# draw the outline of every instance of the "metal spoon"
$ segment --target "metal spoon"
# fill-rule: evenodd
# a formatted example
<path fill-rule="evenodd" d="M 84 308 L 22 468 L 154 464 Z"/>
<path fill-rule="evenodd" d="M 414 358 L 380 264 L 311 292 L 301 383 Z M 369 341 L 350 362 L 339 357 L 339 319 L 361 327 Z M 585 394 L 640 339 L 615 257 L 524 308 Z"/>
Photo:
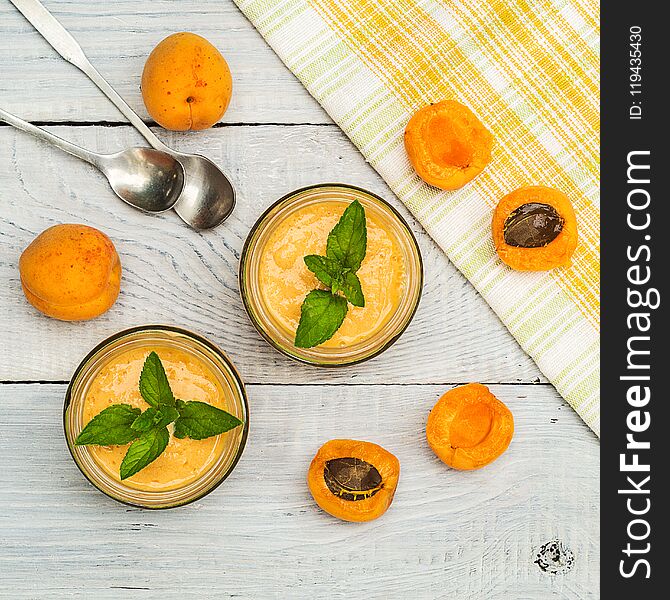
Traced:
<path fill-rule="evenodd" d="M 130 205 L 148 212 L 162 212 L 172 208 L 181 194 L 184 184 L 184 171 L 179 161 L 169 154 L 148 148 L 130 148 L 115 154 L 101 154 L 92 152 L 67 141 L 0 109 L 0 120 L 50 143 L 98 168 L 106 177 L 116 195 Z"/>
<path fill-rule="evenodd" d="M 161 142 L 151 131 L 140 118 L 92 65 L 77 42 L 71 35 L 38 0 L 10 0 L 14 5 L 63 58 L 83 71 L 113 103 L 149 143 L 153 148 L 174 155 L 183 166 L 185 174 L 185 183 L 180 197 L 174 207 L 179 216 L 195 229 L 207 229 L 217 226 L 229 216 L 235 205 L 235 191 L 229 179 L 215 164 L 203 156 L 176 152 Z"/>

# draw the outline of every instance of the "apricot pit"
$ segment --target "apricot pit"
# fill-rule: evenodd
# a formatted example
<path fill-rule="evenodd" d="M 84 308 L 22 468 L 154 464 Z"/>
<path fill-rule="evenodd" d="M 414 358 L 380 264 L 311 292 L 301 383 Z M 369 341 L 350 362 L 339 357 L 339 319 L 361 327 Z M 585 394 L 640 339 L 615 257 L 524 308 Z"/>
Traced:
<path fill-rule="evenodd" d="M 328 460 L 324 468 L 324 479 L 329 490 L 338 497 L 349 501 L 357 501 L 372 497 L 382 488 L 382 478 L 378 470 L 371 464 L 358 458 L 347 457 Z"/>
<path fill-rule="evenodd" d="M 552 242 L 560 233 L 563 227 L 564 221 L 553 206 L 547 204 L 532 202 L 523 205 L 512 211 L 505 221 L 503 231 L 503 236 L 506 244 L 516 247 L 529 248 L 543 247 Z"/>

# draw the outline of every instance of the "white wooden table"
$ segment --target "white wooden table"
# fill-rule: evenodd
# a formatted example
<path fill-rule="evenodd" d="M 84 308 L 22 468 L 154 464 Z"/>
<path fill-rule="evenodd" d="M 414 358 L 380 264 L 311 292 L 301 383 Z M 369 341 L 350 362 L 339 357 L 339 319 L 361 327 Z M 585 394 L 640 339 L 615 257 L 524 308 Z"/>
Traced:
<path fill-rule="evenodd" d="M 116 199 L 101 176 L 89 166 L 8 127 L 0 126 L 0 598 L 205 598 L 409 598 L 496 599 L 599 598 L 598 440 L 549 384 L 480 297 L 413 220 L 381 180 L 229 0 L 118 0 L 103 3 L 84 0 L 45 0 L 46 4 L 81 43 L 91 60 L 135 109 L 148 119 L 138 89 L 144 59 L 156 43 L 170 33 L 187 29 L 208 37 L 227 57 L 234 77 L 234 99 L 220 126 L 206 132 L 181 134 L 156 131 L 172 147 L 204 153 L 227 171 L 239 193 L 238 207 L 230 219 L 215 231 L 200 234 L 186 228 L 173 213 L 155 217 L 140 214 Z M 247 383 L 251 409 L 251 435 L 240 464 L 221 488 L 192 506 L 154 513 L 117 504 L 89 485 L 69 457 L 60 419 L 66 383 L 80 360 L 96 342 L 123 328 L 145 323 L 172 323 L 198 331 L 217 343 L 231 356 Z M 412 223 L 425 259 L 426 285 L 418 314 L 402 339 L 382 356 L 356 367 L 325 371 L 291 362 L 265 344 L 249 323 L 238 294 L 237 271 L 240 249 L 253 222 L 270 203 L 297 186 L 341 180 L 367 188 L 390 200 Z M 82 73 L 62 60 L 6 0 L 0 0 L 0 106 L 73 141 L 104 152 L 143 142 Z M 63 323 L 39 315 L 22 297 L 17 266 L 20 253 L 45 227 L 71 221 L 98 227 L 115 240 L 125 271 L 119 300 L 107 314 L 87 323 Z M 335 436 L 377 441 L 399 457 L 403 470 L 394 505 L 380 520 L 365 524 L 341 523 L 318 509 L 304 484 L 308 464 L 319 445 Z M 472 473 L 451 471 L 433 455 L 424 440 L 425 419 L 436 399 L 452 385 L 472 381 L 485 382 L 514 412 L 517 432 L 507 453 L 490 467 Z M 557 539 L 573 565 L 553 574 L 535 562 L 542 545 Z"/>

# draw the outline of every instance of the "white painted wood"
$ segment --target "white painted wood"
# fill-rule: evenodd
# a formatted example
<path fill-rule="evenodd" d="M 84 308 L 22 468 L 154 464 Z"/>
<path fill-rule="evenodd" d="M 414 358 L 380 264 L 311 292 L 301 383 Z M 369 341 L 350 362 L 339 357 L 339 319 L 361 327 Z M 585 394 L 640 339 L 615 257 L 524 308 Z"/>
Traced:
<path fill-rule="evenodd" d="M 157 43 L 171 33 L 187 30 L 200 34 L 217 46 L 228 62 L 233 76 L 234 94 L 222 122 L 331 123 L 330 119 L 267 45 L 231 0 L 115 0 L 111 2 L 91 2 L 87 0 L 42 0 L 45 5 L 77 39 L 93 64 L 141 116 L 149 118 L 142 101 L 139 86 L 145 60 Z M 0 97 L 3 108 L 30 120 L 51 121 L 124 121 L 123 117 L 92 83 L 74 67 L 66 63 L 31 26 L 10 3 L 0 2 Z"/>
<path fill-rule="evenodd" d="M 494 464 L 473 473 L 450 470 L 433 455 L 424 439 L 425 418 L 445 386 L 249 386 L 251 431 L 247 448 L 235 472 L 221 487 L 194 505 L 160 512 L 131 509 L 106 498 L 83 478 L 65 448 L 61 420 L 64 385 L 0 385 L 0 402 L 3 408 L 3 433 L 0 439 L 0 596 L 10 598 L 309 598 L 456 598 L 460 600 L 495 600 L 560 598 L 591 599 L 599 598 L 598 441 L 550 386 L 492 386 L 492 391 L 508 404 L 515 416 L 516 434 L 507 452 Z M 304 482 L 309 462 L 321 443 L 334 437 L 350 437 L 378 442 L 400 458 L 401 476 L 394 503 L 384 517 L 366 524 L 342 523 L 322 512 L 313 501 Z M 574 553 L 574 568 L 562 575 L 548 576 L 533 562 L 539 546 L 558 538 Z"/>
<path fill-rule="evenodd" d="M 337 128 L 312 126 L 223 128 L 197 134 L 158 134 L 179 150 L 203 152 L 228 171 L 239 193 L 239 204 L 229 221 L 213 232 L 196 234 L 181 223 L 175 214 L 148 216 L 125 205 L 114 196 L 103 177 L 90 166 L 9 127 L 0 127 L 0 239 L 0 312 L 3 316 L 3 334 L 10 343 L 0 344 L 0 380 L 68 380 L 81 358 L 99 341 L 124 327 L 155 322 L 173 323 L 206 334 L 230 354 L 248 382 L 287 383 L 349 382 L 366 383 L 425 383 L 481 381 L 492 382 L 540 381 L 540 373 L 486 304 L 415 222 L 412 226 L 420 241 L 425 261 L 426 282 L 420 307 L 412 325 L 396 345 L 371 362 L 341 370 L 325 370 L 294 363 L 269 347 L 251 327 L 239 297 L 237 275 L 239 254 L 250 227 L 265 208 L 285 193 L 304 185 L 329 181 L 345 181 L 378 192 L 411 218 L 378 176 Z M 92 322 L 64 323 L 42 316 L 26 303 L 21 290 L 17 266 L 20 253 L 40 231 L 55 223 L 82 222 L 102 229 L 113 239 L 121 256 L 124 273 L 120 298 L 109 312 Z M 48 127 L 52 131 L 83 146 L 105 152 L 140 142 L 137 133 L 127 127 Z"/>

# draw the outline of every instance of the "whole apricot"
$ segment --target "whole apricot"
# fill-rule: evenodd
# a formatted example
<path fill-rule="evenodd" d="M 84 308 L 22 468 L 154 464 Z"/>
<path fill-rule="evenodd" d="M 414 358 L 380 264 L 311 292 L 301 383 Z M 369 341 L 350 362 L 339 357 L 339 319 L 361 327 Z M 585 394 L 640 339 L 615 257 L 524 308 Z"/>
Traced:
<path fill-rule="evenodd" d="M 50 227 L 35 238 L 22 254 L 19 261 L 19 268 L 22 287 L 27 300 L 36 308 L 47 316 L 66 321 L 86 320 L 99 316 L 113 305 L 119 293 L 121 274 L 121 263 L 113 243 L 105 234 L 90 226 L 74 224 L 64 224 Z"/>
<path fill-rule="evenodd" d="M 142 76 L 141 89 L 144 102 L 148 112 L 157 123 L 167 129 L 181 131 L 206 129 L 215 124 L 224 114 L 230 101 L 232 92 L 232 77 L 226 60 L 210 42 L 198 35 L 186 32 L 171 34 L 159 43 L 150 54 L 145 64 Z"/>

